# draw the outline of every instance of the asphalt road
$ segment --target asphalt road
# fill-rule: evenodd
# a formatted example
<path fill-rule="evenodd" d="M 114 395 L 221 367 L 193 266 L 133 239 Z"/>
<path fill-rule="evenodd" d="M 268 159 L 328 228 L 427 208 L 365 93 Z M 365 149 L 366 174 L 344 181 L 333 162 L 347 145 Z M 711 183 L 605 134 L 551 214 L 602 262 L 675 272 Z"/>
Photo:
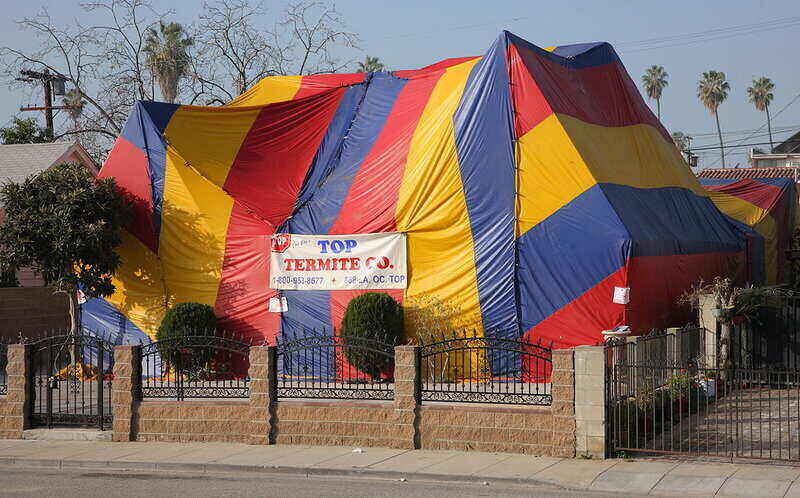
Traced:
<path fill-rule="evenodd" d="M 261 476 L 224 474 L 156 473 L 145 473 L 138 471 L 104 472 L 39 469 L 21 470 L 10 467 L 0 467 L 0 496 L 73 497 L 87 498 L 98 497 L 124 497 L 145 496 L 149 498 L 172 496 L 207 496 L 211 497 L 252 496 L 287 497 L 385 497 L 420 498 L 443 497 L 568 496 L 620 496 L 584 492 L 576 493 L 564 490 L 519 485 L 471 483 L 396 481 L 361 478 L 291 476 L 274 474 Z"/>

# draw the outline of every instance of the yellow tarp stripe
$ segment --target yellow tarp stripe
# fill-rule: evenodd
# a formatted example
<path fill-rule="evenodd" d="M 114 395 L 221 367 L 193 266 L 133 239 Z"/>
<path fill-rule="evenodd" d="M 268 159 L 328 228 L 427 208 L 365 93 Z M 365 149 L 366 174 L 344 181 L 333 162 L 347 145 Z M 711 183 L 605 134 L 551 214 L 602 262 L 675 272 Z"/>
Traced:
<path fill-rule="evenodd" d="M 453 116 L 458 106 L 469 75 L 477 59 L 448 68 L 438 81 L 428 101 L 414 132 L 398 197 L 396 216 L 397 229 L 408 234 L 409 287 L 405 290 L 405 299 L 413 301 L 416 296 L 433 296 L 461 310 L 462 317 L 452 317 L 455 322 L 464 321 L 476 326 L 469 318 L 480 316 L 472 235 L 456 150 Z M 480 321 L 475 328 L 481 328 Z"/>
<path fill-rule="evenodd" d="M 777 284 L 778 228 L 773 217 L 765 210 L 741 198 L 722 192 L 711 190 L 707 191 L 711 199 L 720 211 L 734 219 L 755 229 L 764 239 L 765 278 L 768 285 Z"/>
<path fill-rule="evenodd" d="M 228 107 L 258 106 L 262 106 L 274 103 L 292 100 L 301 86 L 302 76 L 272 76 L 261 80 L 244 93 L 227 104 Z"/>
<path fill-rule="evenodd" d="M 620 127 L 609 127 L 591 124 L 563 114 L 553 114 L 522 136 L 517 143 L 518 187 L 519 191 L 518 234 L 522 234 L 548 217 L 586 190 L 598 183 L 610 183 L 640 188 L 683 187 L 703 197 L 707 194 L 684 161 L 674 144 L 666 142 L 663 136 L 652 125 L 642 124 Z"/>
<path fill-rule="evenodd" d="M 117 251 L 121 259 L 121 264 L 112 278 L 115 289 L 114 294 L 104 299 L 121 313 L 126 316 L 129 321 L 154 340 L 156 332 L 165 312 L 164 304 L 165 300 L 164 283 L 161 265 L 157 255 L 130 233 L 126 231 L 121 231 L 122 242 Z"/>

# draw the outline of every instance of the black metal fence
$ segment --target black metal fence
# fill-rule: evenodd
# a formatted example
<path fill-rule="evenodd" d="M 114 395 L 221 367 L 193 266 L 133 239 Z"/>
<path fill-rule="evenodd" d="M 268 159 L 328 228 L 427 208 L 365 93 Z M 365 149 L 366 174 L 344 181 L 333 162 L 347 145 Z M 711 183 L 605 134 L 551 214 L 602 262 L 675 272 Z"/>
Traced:
<path fill-rule="evenodd" d="M 550 378 L 552 369 L 552 348 L 520 340 L 493 335 L 483 336 L 473 331 L 470 335 L 462 337 L 443 337 L 439 340 L 420 345 L 421 382 L 421 400 L 425 401 L 537 405 L 550 405 L 552 401 Z"/>
<path fill-rule="evenodd" d="M 740 318 L 730 325 L 728 331 L 724 326 L 720 327 L 721 348 L 728 348 L 729 354 L 723 353 L 733 365 L 744 368 L 771 368 L 795 370 L 800 368 L 800 296 L 764 296 L 751 316 L 746 319 Z"/>
<path fill-rule="evenodd" d="M 8 361 L 7 358 L 7 345 L 0 343 L 0 395 L 6 395 L 8 391 L 7 380 L 7 370 L 6 370 Z"/>
<path fill-rule="evenodd" d="M 759 369 L 745 368 L 723 360 L 717 361 L 717 355 L 726 355 L 718 340 L 717 332 L 691 327 L 672 335 L 662 334 L 631 341 L 609 341 L 606 346 L 608 363 L 607 387 L 609 443 L 613 451 L 702 455 L 732 458 L 758 458 L 784 460 L 800 460 L 800 371 L 792 369 L 767 368 Z M 681 354 L 669 355 L 671 342 Z"/>
<path fill-rule="evenodd" d="M 192 334 L 150 343 L 141 346 L 141 384 L 139 390 L 141 399 L 155 398 L 176 400 L 216 398 L 249 398 L 249 349 L 251 344 L 216 331 L 200 331 Z"/>
<path fill-rule="evenodd" d="M 281 332 L 277 346 L 277 398 L 367 399 L 378 400 L 394 400 L 394 346 L 392 342 L 359 337 L 329 335 L 324 332 L 302 330 L 294 333 Z"/>
<path fill-rule="evenodd" d="M 113 346 L 89 330 L 80 330 L 73 333 L 65 331 L 33 340 L 30 344 L 30 399 L 29 414 L 33 426 L 92 426 L 104 430 L 110 428 L 113 417 L 111 403 L 114 357 Z"/>
<path fill-rule="evenodd" d="M 643 389 L 653 389 L 663 387 L 671 377 L 671 369 L 691 369 L 716 367 L 717 335 L 712 331 L 693 325 L 689 325 L 680 329 L 654 330 L 647 335 L 622 339 L 612 339 L 606 345 L 609 365 L 624 365 L 632 367 L 654 367 L 654 370 L 647 370 L 647 375 L 639 375 L 646 370 L 627 369 L 615 373 L 623 380 L 616 386 L 619 395 L 631 396 Z"/>

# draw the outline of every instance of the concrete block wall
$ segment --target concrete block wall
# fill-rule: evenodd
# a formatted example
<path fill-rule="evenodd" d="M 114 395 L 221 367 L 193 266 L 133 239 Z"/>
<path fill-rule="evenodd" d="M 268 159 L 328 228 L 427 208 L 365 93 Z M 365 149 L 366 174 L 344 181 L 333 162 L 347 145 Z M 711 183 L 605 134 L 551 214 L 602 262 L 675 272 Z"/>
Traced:
<path fill-rule="evenodd" d="M 603 346 L 583 346 L 574 348 L 575 376 L 575 453 L 580 456 L 590 456 L 594 458 L 604 458 L 606 454 L 606 398 L 605 380 L 606 358 Z"/>
<path fill-rule="evenodd" d="M 395 351 L 395 399 L 390 401 L 277 400 L 275 346 L 252 347 L 250 353 L 250 398 L 245 400 L 196 401 L 138 401 L 137 390 L 141 361 L 137 346 L 118 346 L 116 350 L 112 402 L 114 414 L 113 441 L 212 441 L 257 444 L 293 444 L 490 451 L 568 457 L 578 454 L 604 455 L 600 448 L 604 445 L 603 416 L 604 368 L 602 347 L 553 351 L 552 406 L 541 406 L 441 403 L 420 403 L 419 350 L 411 346 L 397 347 Z M 9 346 L 9 395 L 0 397 L 0 438 L 19 438 L 24 428 L 28 387 L 24 346 Z"/>
<path fill-rule="evenodd" d="M 136 441 L 195 442 L 209 442 L 250 443 L 254 428 L 255 421 L 248 400 L 240 401 L 223 401 L 201 402 L 190 401 L 174 402 L 170 401 L 160 402 L 145 401 L 137 403 L 132 426 L 132 439 Z"/>
<path fill-rule="evenodd" d="M 27 416 L 30 391 L 28 370 L 29 366 L 29 346 L 23 345 L 8 345 L 6 370 L 7 378 L 7 395 L 0 395 L 0 439 L 18 439 L 22 437 L 23 430 L 27 428 Z"/>
<path fill-rule="evenodd" d="M 273 428 L 276 443 L 285 444 L 334 445 L 412 449 L 418 446 L 416 425 L 419 407 L 418 393 L 419 369 L 416 348 L 408 346 L 395 347 L 394 401 L 282 401 L 277 404 Z"/>
<path fill-rule="evenodd" d="M 551 406 L 508 406 L 485 404 L 431 403 L 420 406 L 419 433 L 420 449 L 501 452 L 570 457 L 575 455 L 574 374 L 572 350 L 553 351 L 552 392 L 553 401 Z"/>

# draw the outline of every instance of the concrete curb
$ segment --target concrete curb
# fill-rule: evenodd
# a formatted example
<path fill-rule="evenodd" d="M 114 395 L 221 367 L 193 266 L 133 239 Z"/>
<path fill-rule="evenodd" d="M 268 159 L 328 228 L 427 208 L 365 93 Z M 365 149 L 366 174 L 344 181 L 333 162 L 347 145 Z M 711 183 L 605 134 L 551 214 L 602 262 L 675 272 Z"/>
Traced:
<path fill-rule="evenodd" d="M 372 470 L 364 468 L 343 469 L 299 467 L 289 467 L 273 465 L 250 465 L 183 463 L 166 462 L 160 463 L 113 461 L 105 461 L 17 458 L 0 458 L 0 467 L 44 468 L 70 470 L 82 469 L 93 470 L 138 470 L 160 472 L 166 471 L 221 474 L 253 474 L 268 475 L 272 474 L 291 475 L 347 477 L 351 476 L 398 480 L 402 479 L 426 481 L 449 482 L 523 484 L 573 491 L 586 491 L 589 487 L 574 487 L 539 479 L 521 478 L 493 478 L 468 475 L 436 474 L 419 472 L 413 473 L 379 470 Z"/>

